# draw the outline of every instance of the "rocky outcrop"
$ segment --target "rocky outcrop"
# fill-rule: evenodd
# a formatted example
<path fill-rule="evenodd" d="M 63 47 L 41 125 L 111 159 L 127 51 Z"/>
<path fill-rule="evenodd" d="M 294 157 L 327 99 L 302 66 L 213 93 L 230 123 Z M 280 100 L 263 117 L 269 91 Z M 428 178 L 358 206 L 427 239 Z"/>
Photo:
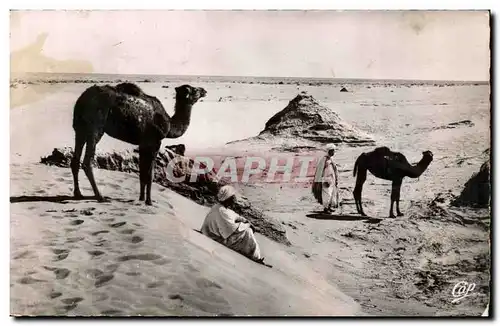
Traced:
<path fill-rule="evenodd" d="M 366 145 L 374 145 L 374 139 L 369 135 L 354 127 L 342 120 L 336 112 L 329 108 L 319 104 L 317 100 L 312 96 L 302 92 L 289 102 L 286 108 L 276 114 L 268 120 L 263 131 L 259 135 L 259 137 L 273 136 L 274 137 L 286 137 L 299 138 L 318 143 L 340 143 L 353 146 Z"/>
<path fill-rule="evenodd" d="M 466 206 L 486 208 L 490 207 L 491 190 L 490 171 L 490 160 L 484 162 L 477 173 L 474 173 L 465 185 L 461 193 L 452 203 L 453 206 Z"/>
<path fill-rule="evenodd" d="M 192 159 L 183 155 L 185 151 L 185 145 L 179 145 L 167 146 L 159 152 L 155 162 L 154 182 L 170 189 L 183 196 L 191 199 L 199 204 L 208 206 L 216 203 L 217 190 L 227 182 L 218 179 L 214 171 L 209 171 L 204 174 L 199 174 L 195 181 L 190 182 L 190 178 L 194 163 Z M 246 198 L 240 198 L 234 209 L 238 213 L 246 218 L 257 227 L 259 233 L 275 241 L 286 245 L 290 245 L 284 229 L 279 223 L 252 206 Z M 95 167 L 108 170 L 139 174 L 139 154 L 136 150 L 108 153 L 97 153 L 92 163 Z M 66 147 L 64 148 L 55 148 L 50 156 L 41 158 L 41 163 L 48 165 L 69 168 L 73 152 L 72 148 Z M 169 162 L 176 162 L 168 169 Z M 179 178 L 185 178 L 180 182 L 175 182 Z M 201 163 L 199 168 L 204 168 Z"/>

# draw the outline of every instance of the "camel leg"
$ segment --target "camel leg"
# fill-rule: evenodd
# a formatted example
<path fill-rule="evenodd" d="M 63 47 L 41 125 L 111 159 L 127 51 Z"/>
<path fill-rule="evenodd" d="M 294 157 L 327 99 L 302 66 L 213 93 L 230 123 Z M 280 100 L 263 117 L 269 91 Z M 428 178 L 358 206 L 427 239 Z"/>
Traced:
<path fill-rule="evenodd" d="M 145 179 L 146 175 L 146 171 L 149 164 L 148 161 L 148 152 L 146 148 L 140 146 L 139 151 L 139 164 L 140 186 L 140 195 L 139 199 L 140 201 L 144 201 L 145 197 L 145 191 L 146 183 L 147 183 Z"/>
<path fill-rule="evenodd" d="M 404 216 L 404 215 L 400 210 L 400 197 L 401 187 L 402 181 L 397 185 L 396 206 L 396 210 L 397 216 Z"/>
<path fill-rule="evenodd" d="M 71 168 L 73 176 L 74 184 L 74 196 L 77 200 L 83 197 L 80 190 L 79 185 L 79 179 L 78 177 L 80 165 L 80 161 L 82 153 L 83 148 L 85 144 L 85 136 L 80 132 L 75 132 L 75 148 L 71 162 Z"/>
<path fill-rule="evenodd" d="M 398 201 L 398 197 L 401 185 L 401 183 L 397 180 L 393 180 L 391 190 L 391 197 L 390 212 L 389 216 L 390 218 L 394 218 L 395 216 L 393 212 L 394 204 L 394 203 Z M 398 206 L 397 209 L 399 210 Z M 399 205 L 399 204 L 400 203 L 396 204 Z"/>
<path fill-rule="evenodd" d="M 96 198 L 100 202 L 106 201 L 100 193 L 96 184 L 91 163 L 94 156 L 97 142 L 100 140 L 100 136 L 97 134 L 91 134 L 87 139 L 86 145 L 86 149 L 82 167 L 86 175 L 89 180 Z"/>
<path fill-rule="evenodd" d="M 139 200 L 141 201 L 145 200 L 147 205 L 152 205 L 151 194 L 151 187 L 153 178 L 154 168 L 155 159 L 161 144 L 161 142 L 157 143 L 159 144 L 151 145 L 150 144 L 146 145 L 140 146 L 139 153 L 140 184 L 140 195 Z"/>
<path fill-rule="evenodd" d="M 159 142 L 152 148 L 153 150 L 152 154 L 150 151 L 151 158 L 150 156 L 150 161 L 149 166 L 147 172 L 147 177 L 146 181 L 147 183 L 146 190 L 146 205 L 152 205 L 151 192 L 152 183 L 154 175 L 155 160 L 157 156 L 159 149 L 161 145 L 161 142 Z"/>
<path fill-rule="evenodd" d="M 366 170 L 358 170 L 358 176 L 357 174 L 356 184 L 353 193 L 357 210 L 360 215 L 365 216 L 367 216 L 366 215 L 363 210 L 362 203 L 362 193 L 363 185 L 366 180 Z"/>

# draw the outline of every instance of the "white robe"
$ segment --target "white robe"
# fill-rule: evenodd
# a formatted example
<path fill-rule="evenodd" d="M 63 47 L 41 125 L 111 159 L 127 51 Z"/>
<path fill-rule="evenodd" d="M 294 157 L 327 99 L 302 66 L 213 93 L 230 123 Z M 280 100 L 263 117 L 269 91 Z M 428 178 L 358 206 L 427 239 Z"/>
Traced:
<path fill-rule="evenodd" d="M 339 208 L 338 176 L 338 171 L 332 157 L 328 158 L 324 157 L 318 164 L 315 176 L 315 181 L 319 181 L 322 183 L 321 194 L 321 204 L 327 209 Z"/>
<path fill-rule="evenodd" d="M 249 223 L 242 223 L 247 220 L 241 217 L 237 213 L 230 209 L 226 208 L 220 204 L 215 204 L 206 217 L 201 228 L 201 233 L 224 245 L 254 260 L 260 260 L 262 257 L 260 251 L 260 249 Z"/>

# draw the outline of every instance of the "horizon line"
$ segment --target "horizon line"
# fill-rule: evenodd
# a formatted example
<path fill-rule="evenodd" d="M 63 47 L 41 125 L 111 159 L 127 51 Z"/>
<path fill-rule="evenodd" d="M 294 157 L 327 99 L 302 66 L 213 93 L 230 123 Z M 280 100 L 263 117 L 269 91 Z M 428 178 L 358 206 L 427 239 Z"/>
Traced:
<path fill-rule="evenodd" d="M 423 81 L 444 82 L 469 82 L 488 83 L 491 81 L 491 77 L 487 80 L 478 80 L 456 79 L 416 79 L 394 78 L 357 78 L 325 77 L 303 76 L 265 76 L 243 75 L 206 75 L 184 74 L 180 75 L 170 74 L 146 73 L 118 73 L 96 72 L 47 72 L 43 71 L 35 72 L 15 72 L 11 71 L 11 75 L 16 74 L 59 74 L 104 75 L 117 75 L 140 76 L 184 77 L 222 77 L 229 78 L 233 77 L 258 78 L 276 78 L 291 79 L 295 78 L 300 79 L 313 79 L 336 80 L 363 80 L 386 81 L 418 81 L 425 82 Z"/>

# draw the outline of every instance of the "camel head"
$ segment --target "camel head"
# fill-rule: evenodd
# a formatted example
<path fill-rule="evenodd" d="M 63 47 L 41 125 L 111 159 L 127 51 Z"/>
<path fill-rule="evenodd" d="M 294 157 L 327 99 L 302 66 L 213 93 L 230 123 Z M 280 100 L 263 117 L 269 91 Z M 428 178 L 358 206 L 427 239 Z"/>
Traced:
<path fill-rule="evenodd" d="M 427 150 L 427 151 L 422 152 L 423 157 L 422 160 L 423 162 L 424 160 L 430 164 L 431 161 L 432 163 L 433 157 L 433 153 L 431 151 Z"/>
<path fill-rule="evenodd" d="M 184 102 L 184 103 L 193 105 L 194 104 L 201 98 L 206 96 L 207 93 L 206 90 L 200 87 L 193 87 L 189 85 L 183 85 L 175 88 L 176 94 L 176 100 Z"/>

